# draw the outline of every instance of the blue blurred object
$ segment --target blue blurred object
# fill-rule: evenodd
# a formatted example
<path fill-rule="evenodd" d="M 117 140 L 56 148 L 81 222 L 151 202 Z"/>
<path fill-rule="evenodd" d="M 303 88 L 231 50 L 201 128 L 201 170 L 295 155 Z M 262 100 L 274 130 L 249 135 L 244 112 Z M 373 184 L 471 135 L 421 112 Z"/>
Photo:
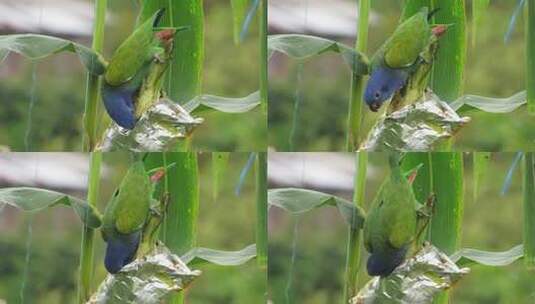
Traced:
<path fill-rule="evenodd" d="M 395 92 L 401 89 L 406 82 L 409 75 L 407 71 L 402 69 L 393 69 L 383 66 L 382 66 L 375 69 L 372 73 L 366 87 L 364 98 L 371 111 L 376 112 L 383 104 L 386 100 L 390 99 Z"/>
<path fill-rule="evenodd" d="M 375 252 L 368 257 L 367 264 L 367 271 L 370 276 L 378 276 L 385 277 L 391 274 L 404 260 L 409 246 L 408 245 L 398 249 L 394 249 L 393 247 L 391 251 L 383 252 Z"/>
<path fill-rule="evenodd" d="M 502 196 L 506 194 L 508 191 L 512 183 L 512 178 L 515 171 L 518 166 L 519 162 L 523 156 L 523 152 L 517 152 L 517 153 L 513 161 L 513 162 L 508 170 L 502 189 L 501 194 Z"/>
<path fill-rule="evenodd" d="M 519 15 L 522 10 L 523 6 L 524 6 L 525 0 L 518 0 L 517 5 L 514 10 L 509 23 L 508 28 L 504 36 L 504 42 L 506 45 L 509 41 L 516 24 Z"/>
<path fill-rule="evenodd" d="M 112 119 L 120 126 L 127 129 L 133 129 L 135 125 L 136 121 L 134 113 L 134 107 L 133 100 L 137 89 L 127 85 L 116 87 L 109 86 L 104 82 L 102 86 L 102 98 L 107 112 Z"/>
<path fill-rule="evenodd" d="M 141 233 L 139 231 L 128 235 L 121 236 L 120 238 L 110 239 L 107 240 L 107 245 L 105 259 L 105 267 L 109 273 L 114 274 L 120 271 L 123 267 L 131 262 L 134 258 L 140 242 Z"/>

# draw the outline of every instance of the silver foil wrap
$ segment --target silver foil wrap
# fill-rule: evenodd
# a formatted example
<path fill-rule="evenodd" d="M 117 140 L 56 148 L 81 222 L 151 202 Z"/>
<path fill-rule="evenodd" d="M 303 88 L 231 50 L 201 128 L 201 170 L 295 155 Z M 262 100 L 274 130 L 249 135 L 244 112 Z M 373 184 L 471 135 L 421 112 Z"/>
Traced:
<path fill-rule="evenodd" d="M 106 279 L 102 282 L 97 291 L 87 303 L 90 304 L 117 304 L 132 303 L 155 304 L 163 303 L 163 300 L 172 293 L 183 290 L 195 279 L 202 273 L 197 270 L 191 270 L 183 263 L 179 257 L 173 254 L 163 245 L 158 245 L 154 250 L 147 255 L 134 261 L 126 266 L 114 275 L 108 275 Z"/>
<path fill-rule="evenodd" d="M 362 288 L 357 296 L 350 300 L 350 304 L 422 304 L 431 303 L 435 295 L 440 292 L 449 288 L 462 277 L 469 272 L 469 268 L 459 268 L 447 255 L 430 245 L 426 245 L 414 256 L 398 267 L 392 274 L 385 278 L 375 277 Z"/>
<path fill-rule="evenodd" d="M 378 151 L 425 151 L 434 150 L 447 139 L 452 137 L 459 129 L 470 121 L 470 117 L 461 117 L 446 103 L 439 100 L 437 96 L 432 93 L 427 93 L 425 100 L 408 105 L 399 110 L 385 116 L 372 128 L 366 140 L 361 146 L 359 150 Z"/>
<path fill-rule="evenodd" d="M 144 151 L 165 151 L 174 146 L 178 140 L 182 139 L 192 132 L 194 128 L 203 122 L 203 118 L 195 118 L 188 112 L 179 105 L 167 99 L 161 99 L 146 111 L 139 120 L 133 130 L 129 130 L 122 128 L 114 123 L 104 132 L 104 137 L 97 150 L 103 151 L 126 150 L 137 152 Z"/>

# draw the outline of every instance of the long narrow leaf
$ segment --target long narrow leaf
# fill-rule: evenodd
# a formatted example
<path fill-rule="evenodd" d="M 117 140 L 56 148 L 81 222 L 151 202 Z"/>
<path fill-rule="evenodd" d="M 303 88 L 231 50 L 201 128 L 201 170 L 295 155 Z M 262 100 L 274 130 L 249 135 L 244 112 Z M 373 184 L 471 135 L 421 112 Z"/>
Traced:
<path fill-rule="evenodd" d="M 61 204 L 72 207 L 75 212 L 79 217 L 81 221 L 91 228 L 98 228 L 101 224 L 101 217 L 98 211 L 94 207 L 89 205 L 84 201 L 75 197 L 62 193 L 45 189 L 26 187 L 15 187 L 11 188 L 4 188 L 0 189 L 0 205 L 6 204 L 28 212 L 38 211 Z"/>
<path fill-rule="evenodd" d="M 497 267 L 500 266 L 506 266 L 511 264 L 519 259 L 523 258 L 523 252 L 524 250 L 523 245 L 518 245 L 508 250 L 501 252 L 497 252 L 485 251 L 467 248 L 464 248 L 456 252 L 452 255 L 450 257 L 455 263 L 461 267 L 465 267 L 477 264 L 481 265 Z"/>
<path fill-rule="evenodd" d="M 238 251 L 225 251 L 206 248 L 198 247 L 192 249 L 180 257 L 182 261 L 190 266 L 197 266 L 208 263 L 223 266 L 236 266 L 244 264 L 252 259 L 256 258 L 256 245 L 252 244 Z"/>
<path fill-rule="evenodd" d="M 364 211 L 359 207 L 342 198 L 321 192 L 306 189 L 288 188 L 281 188 L 277 189 L 272 189 L 268 190 L 268 201 L 269 205 L 278 207 L 294 215 L 298 215 L 325 206 L 332 206 L 337 207 L 344 220 L 354 228 L 357 229 L 362 227 L 365 217 Z"/>
<path fill-rule="evenodd" d="M 104 73 L 107 64 L 100 54 L 80 44 L 67 40 L 50 36 L 31 34 L 22 34 L 18 35 L 6 35 L 0 36 L 0 65 L 11 52 L 17 53 L 29 59 L 36 60 L 42 59 L 61 52 L 68 52 L 75 53 L 88 72 L 94 75 L 100 75 Z"/>
<path fill-rule="evenodd" d="M 526 91 L 522 91 L 506 98 L 496 98 L 473 95 L 466 95 L 462 96 L 449 105 L 456 111 L 461 114 L 475 109 L 491 113 L 508 113 L 514 111 L 526 103 Z"/>
<path fill-rule="evenodd" d="M 260 98 L 260 94 L 258 91 L 241 98 L 232 98 L 209 95 L 201 95 L 196 97 L 188 102 L 183 106 L 188 112 L 196 114 L 211 111 L 217 111 L 227 113 L 242 113 L 250 111 L 257 107 L 261 103 Z"/>
<path fill-rule="evenodd" d="M 364 75 L 368 74 L 369 59 L 365 55 L 341 43 L 331 40 L 319 37 L 307 35 L 286 34 L 284 35 L 273 35 L 268 37 L 268 48 L 271 53 L 277 51 L 297 60 L 305 60 L 322 54 L 328 52 L 332 52 L 340 54 L 353 72 L 357 75 Z"/>

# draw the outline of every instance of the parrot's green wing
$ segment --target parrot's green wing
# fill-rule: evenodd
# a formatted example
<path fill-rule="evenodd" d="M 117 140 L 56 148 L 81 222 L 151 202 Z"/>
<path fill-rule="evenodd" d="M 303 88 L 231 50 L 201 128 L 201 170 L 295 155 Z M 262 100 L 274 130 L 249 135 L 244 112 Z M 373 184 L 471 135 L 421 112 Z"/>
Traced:
<path fill-rule="evenodd" d="M 416 230 L 416 218 L 415 205 L 416 201 L 410 185 L 404 178 L 390 176 L 381 187 L 376 197 L 373 202 L 366 221 L 364 229 L 364 243 L 368 251 L 384 250 L 388 247 L 396 248 L 400 248 L 406 245 L 413 240 Z"/>
<path fill-rule="evenodd" d="M 141 161 L 136 161 L 130 168 L 123 179 L 118 190 L 106 208 L 103 221 L 104 223 L 103 230 L 104 235 L 113 234 L 115 231 L 124 234 L 129 234 L 142 228 L 147 218 L 150 206 L 152 191 L 152 187 L 149 176 L 148 176 Z"/>
<path fill-rule="evenodd" d="M 165 10 L 161 9 L 150 18 L 143 23 L 121 44 L 115 52 L 110 61 L 104 77 L 106 82 L 110 85 L 114 86 L 118 86 L 132 79 L 145 64 L 152 59 L 155 47 L 159 44 L 154 35 L 154 29 L 159 22 Z"/>
<path fill-rule="evenodd" d="M 404 68 L 413 65 L 429 43 L 430 39 L 432 35 L 430 26 L 427 19 L 428 17 L 427 9 L 424 9 L 399 25 L 390 38 L 385 43 L 382 48 L 384 59 L 384 63 L 391 68 Z"/>

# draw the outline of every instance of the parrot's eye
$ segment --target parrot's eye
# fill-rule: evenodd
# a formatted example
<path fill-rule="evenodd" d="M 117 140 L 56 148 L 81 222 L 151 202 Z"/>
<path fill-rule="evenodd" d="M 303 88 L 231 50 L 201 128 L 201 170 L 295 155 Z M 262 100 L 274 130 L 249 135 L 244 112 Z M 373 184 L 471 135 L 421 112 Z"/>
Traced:
<path fill-rule="evenodd" d="M 376 98 L 374 99 L 379 99 L 381 95 L 379 92 L 376 92 L 374 96 Z"/>

